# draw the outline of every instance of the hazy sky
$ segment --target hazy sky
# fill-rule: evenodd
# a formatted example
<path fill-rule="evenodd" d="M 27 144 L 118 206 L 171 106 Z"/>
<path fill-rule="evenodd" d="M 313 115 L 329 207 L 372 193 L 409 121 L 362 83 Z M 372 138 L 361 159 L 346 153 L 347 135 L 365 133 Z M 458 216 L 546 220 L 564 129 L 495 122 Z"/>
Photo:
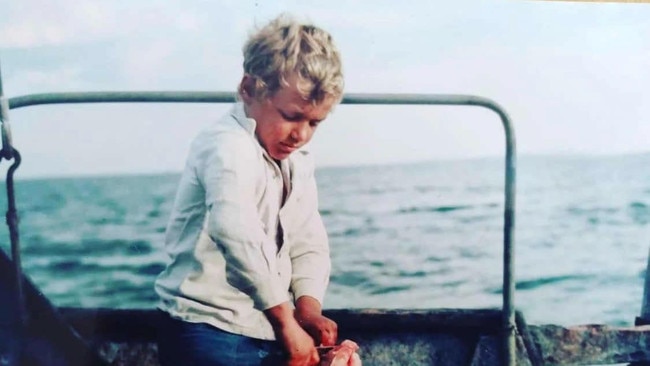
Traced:
<path fill-rule="evenodd" d="M 233 91 L 241 76 L 241 46 L 252 29 L 284 11 L 311 21 L 333 33 L 344 59 L 347 92 L 436 93 L 474 94 L 491 98 L 505 107 L 514 122 L 520 154 L 613 154 L 650 151 L 650 4 L 576 3 L 536 1 L 301 1 L 114 0 L 110 1 L 68 0 L 22 0 L 4 2 L 0 22 L 0 57 L 6 96 L 56 91 L 145 90 L 208 90 Z M 11 111 L 15 146 L 24 154 L 20 177 L 79 174 L 142 173 L 181 170 L 190 141 L 200 128 L 218 117 L 229 107 L 225 105 L 112 105 L 41 106 Z M 427 160 L 503 155 L 505 137 L 495 113 L 477 107 L 403 107 L 339 106 L 320 128 L 311 146 L 319 166 Z"/>

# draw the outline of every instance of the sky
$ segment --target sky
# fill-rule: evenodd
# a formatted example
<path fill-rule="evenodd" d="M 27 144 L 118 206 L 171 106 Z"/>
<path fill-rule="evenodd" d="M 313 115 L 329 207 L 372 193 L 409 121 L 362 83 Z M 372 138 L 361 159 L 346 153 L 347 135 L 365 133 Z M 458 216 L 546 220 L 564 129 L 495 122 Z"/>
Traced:
<path fill-rule="evenodd" d="M 490 98 L 504 107 L 514 123 L 518 154 L 603 155 L 650 152 L 650 4 L 501 0 L 445 1 L 371 1 L 161 0 L 23 0 L 5 2 L 0 19 L 0 57 L 5 97 L 45 92 L 167 90 L 234 91 L 241 77 L 241 46 L 254 29 L 284 11 L 330 31 L 342 54 L 347 93 L 410 93 L 471 94 Z M 10 111 L 14 144 L 24 157 L 18 177 L 177 172 L 182 169 L 191 139 L 205 126 L 227 111 L 228 105 L 178 104 L 40 106 Z M 363 106 L 339 105 L 320 127 L 309 147 L 319 166 L 377 164 L 504 155 L 504 132 L 496 113 L 477 107 L 423 106 Z"/>

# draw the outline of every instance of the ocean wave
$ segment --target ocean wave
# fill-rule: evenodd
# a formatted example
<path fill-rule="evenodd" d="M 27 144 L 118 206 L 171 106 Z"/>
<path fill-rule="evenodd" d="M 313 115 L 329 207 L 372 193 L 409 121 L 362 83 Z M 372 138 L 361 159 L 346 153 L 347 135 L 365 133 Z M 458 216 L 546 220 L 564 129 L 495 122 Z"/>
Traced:
<path fill-rule="evenodd" d="M 41 235 L 35 235 L 30 237 L 31 240 L 25 243 L 21 252 L 26 256 L 57 256 L 86 257 L 116 255 L 121 255 L 132 256 L 152 253 L 153 249 L 150 243 L 144 240 L 112 239 L 86 239 L 75 242 L 49 242 Z"/>
<path fill-rule="evenodd" d="M 516 281 L 515 285 L 515 289 L 521 291 L 533 290 L 537 289 L 541 287 L 553 285 L 570 281 L 586 281 L 590 280 L 595 277 L 591 275 L 560 275 L 554 276 L 542 277 L 534 279 L 526 280 L 522 280 Z M 493 294 L 502 294 L 502 288 L 497 288 L 487 291 Z"/>
<path fill-rule="evenodd" d="M 378 295 L 391 293 L 398 292 L 402 292 L 407 291 L 412 289 L 412 286 L 381 286 L 369 291 L 370 296 L 371 295 Z"/>
<path fill-rule="evenodd" d="M 401 214 L 408 213 L 434 212 L 444 213 L 462 210 L 467 210 L 475 207 L 471 205 L 448 205 L 446 206 L 417 206 L 400 209 L 396 212 Z"/>

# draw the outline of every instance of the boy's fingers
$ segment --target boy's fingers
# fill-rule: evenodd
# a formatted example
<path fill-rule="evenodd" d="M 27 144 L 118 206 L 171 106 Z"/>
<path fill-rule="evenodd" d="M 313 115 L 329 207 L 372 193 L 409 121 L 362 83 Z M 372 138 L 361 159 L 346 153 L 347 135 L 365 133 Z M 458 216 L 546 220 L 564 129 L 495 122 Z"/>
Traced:
<path fill-rule="evenodd" d="M 333 332 L 329 331 L 325 331 L 321 333 L 321 343 L 324 345 L 334 345 L 336 342 L 336 334 Z"/>
<path fill-rule="evenodd" d="M 349 347 L 356 351 L 357 349 L 358 351 L 359 347 L 357 343 L 353 341 L 346 339 L 341 344 L 341 346 L 344 346 Z"/>
<path fill-rule="evenodd" d="M 316 347 L 322 351 L 328 350 L 328 352 L 322 356 L 320 365 L 333 366 L 362 366 L 361 361 L 359 356 L 356 352 L 359 348 L 357 344 L 350 340 L 344 340 L 341 344 L 330 348 L 331 347 Z"/>
<path fill-rule="evenodd" d="M 340 348 L 331 352 L 335 352 L 335 355 L 333 360 L 334 362 L 333 364 L 338 366 L 339 364 L 345 366 L 347 366 L 348 361 L 352 356 L 354 354 L 354 350 L 348 347 L 342 347 Z"/>
<path fill-rule="evenodd" d="M 362 366 L 362 363 L 360 357 L 357 353 L 353 353 L 352 356 L 348 362 L 348 365 L 346 366 Z"/>

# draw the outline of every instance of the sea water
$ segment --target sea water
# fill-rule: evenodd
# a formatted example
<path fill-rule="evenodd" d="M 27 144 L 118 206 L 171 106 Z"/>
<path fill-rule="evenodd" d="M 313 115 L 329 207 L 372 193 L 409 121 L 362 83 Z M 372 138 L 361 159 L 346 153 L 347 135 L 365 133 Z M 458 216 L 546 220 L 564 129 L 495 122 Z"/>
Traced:
<path fill-rule="evenodd" d="M 325 308 L 470 308 L 499 307 L 502 301 L 504 181 L 504 164 L 501 158 L 353 167 L 327 167 L 317 169 L 321 213 L 329 234 L 333 267 Z M 647 257 L 650 244 L 650 154 L 606 157 L 523 157 L 518 160 L 515 235 L 516 306 L 530 323 L 582 324 L 591 323 L 629 325 L 640 310 Z M 164 175 L 64 178 L 17 180 L 15 185 L 20 221 L 23 265 L 28 276 L 53 303 L 60 306 L 127 308 L 152 308 L 156 303 L 153 281 L 167 260 L 163 246 L 165 228 L 179 177 L 178 173 Z M 9 252 L 7 228 L 0 227 L 0 248 Z M 0 207 L 6 207 L 6 197 L 1 196 Z"/>

